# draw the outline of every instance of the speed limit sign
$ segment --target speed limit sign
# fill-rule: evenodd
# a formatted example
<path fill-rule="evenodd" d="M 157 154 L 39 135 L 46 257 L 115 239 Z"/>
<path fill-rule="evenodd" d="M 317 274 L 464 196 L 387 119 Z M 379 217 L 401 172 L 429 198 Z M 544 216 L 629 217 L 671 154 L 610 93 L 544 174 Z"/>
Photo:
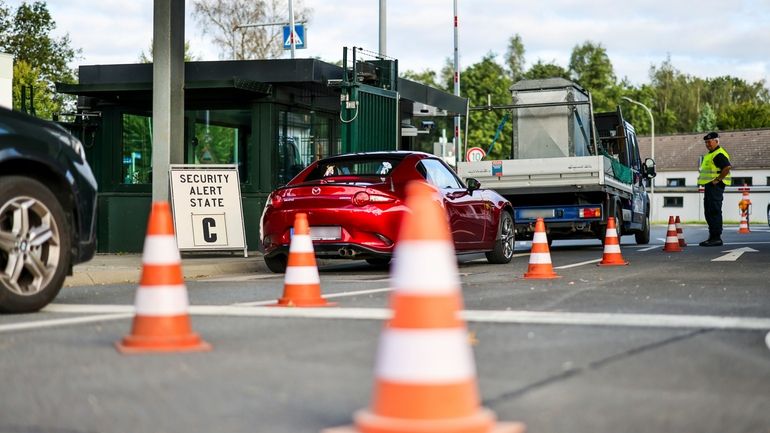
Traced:
<path fill-rule="evenodd" d="M 476 147 L 471 147 L 466 152 L 466 161 L 475 162 L 480 161 L 486 156 L 486 152 L 482 148 Z"/>

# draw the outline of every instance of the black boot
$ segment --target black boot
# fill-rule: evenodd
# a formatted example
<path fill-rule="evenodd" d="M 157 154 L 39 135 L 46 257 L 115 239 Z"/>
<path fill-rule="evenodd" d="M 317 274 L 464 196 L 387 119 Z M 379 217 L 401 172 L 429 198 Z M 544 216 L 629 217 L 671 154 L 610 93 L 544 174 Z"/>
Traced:
<path fill-rule="evenodd" d="M 723 241 L 719 237 L 715 238 L 710 238 L 698 244 L 701 246 L 707 247 L 714 246 L 721 246 L 723 245 Z"/>

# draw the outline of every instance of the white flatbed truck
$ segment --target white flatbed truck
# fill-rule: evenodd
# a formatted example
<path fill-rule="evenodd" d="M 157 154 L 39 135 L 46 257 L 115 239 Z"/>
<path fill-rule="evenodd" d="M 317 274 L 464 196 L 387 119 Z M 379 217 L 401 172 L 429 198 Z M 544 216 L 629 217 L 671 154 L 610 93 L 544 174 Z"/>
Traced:
<path fill-rule="evenodd" d="M 512 105 L 476 108 L 511 110 L 513 129 L 511 152 L 508 159 L 459 162 L 457 172 L 462 179 L 473 178 L 507 198 L 513 205 L 517 239 L 532 239 L 535 220 L 542 216 L 546 222 L 549 242 L 555 239 L 597 238 L 603 241 L 609 215 L 617 219 L 619 235 L 634 234 L 638 244 L 648 244 L 650 233 L 650 205 L 645 181 L 655 176 L 654 160 L 641 161 L 634 127 L 624 120 L 619 106 L 615 112 L 594 114 L 589 93 L 576 84 L 560 78 L 542 80 L 524 80 L 512 85 Z"/>

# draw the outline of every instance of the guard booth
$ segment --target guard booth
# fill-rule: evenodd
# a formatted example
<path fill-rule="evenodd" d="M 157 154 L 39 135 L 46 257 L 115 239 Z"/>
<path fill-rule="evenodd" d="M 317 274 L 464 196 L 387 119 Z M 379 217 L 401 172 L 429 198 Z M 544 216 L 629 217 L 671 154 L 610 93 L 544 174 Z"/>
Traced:
<path fill-rule="evenodd" d="M 246 238 L 250 250 L 260 249 L 259 222 L 266 198 L 272 190 L 284 184 L 316 159 L 341 153 L 380 150 L 413 149 L 411 142 L 402 142 L 400 124 L 412 122 L 414 104 L 427 104 L 438 107 L 451 115 L 465 113 L 466 99 L 398 77 L 396 60 L 354 60 L 348 69 L 315 59 L 278 59 L 238 61 L 186 62 L 185 68 L 184 164 L 237 164 L 239 172 Z M 152 64 L 79 66 L 79 84 L 56 84 L 59 92 L 78 96 L 78 113 L 70 128 L 83 142 L 88 160 L 99 183 L 97 219 L 97 247 L 99 252 L 141 252 L 151 202 L 152 160 Z"/>

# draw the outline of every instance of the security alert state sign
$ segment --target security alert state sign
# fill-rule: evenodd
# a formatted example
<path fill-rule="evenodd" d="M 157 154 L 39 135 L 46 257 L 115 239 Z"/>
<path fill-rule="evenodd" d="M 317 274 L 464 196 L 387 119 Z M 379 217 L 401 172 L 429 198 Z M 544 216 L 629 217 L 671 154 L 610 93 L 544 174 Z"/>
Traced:
<path fill-rule="evenodd" d="M 171 165 L 170 170 L 171 193 L 177 242 L 180 250 L 243 250 L 246 257 L 247 253 L 238 171 L 236 165 Z"/>

